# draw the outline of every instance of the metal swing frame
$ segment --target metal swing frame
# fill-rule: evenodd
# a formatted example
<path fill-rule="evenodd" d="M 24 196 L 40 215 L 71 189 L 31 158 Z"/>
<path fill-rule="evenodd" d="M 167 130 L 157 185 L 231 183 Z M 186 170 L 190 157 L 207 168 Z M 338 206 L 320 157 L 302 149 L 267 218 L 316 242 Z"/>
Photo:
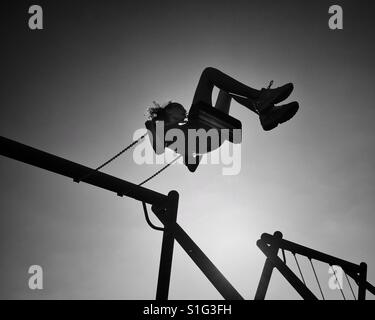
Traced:
<path fill-rule="evenodd" d="M 156 300 L 168 300 L 174 244 L 175 239 L 222 296 L 228 300 L 243 300 L 243 298 L 198 246 L 189 236 L 177 222 L 177 218 L 179 195 L 177 191 L 171 191 L 166 195 L 157 192 L 76 163 L 20 143 L 0 136 L 0 155 L 58 174 L 68 177 L 76 181 L 80 177 L 86 177 L 80 181 L 114 193 L 121 197 L 125 196 L 152 205 L 152 210 L 164 226 L 156 296 Z M 278 269 L 281 273 L 303 298 L 313 300 L 318 299 L 293 272 L 278 256 L 279 250 L 285 250 L 332 265 L 339 265 L 358 285 L 358 300 L 366 300 L 366 290 L 375 295 L 375 288 L 367 280 L 367 265 L 363 262 L 358 265 L 283 239 L 281 232 L 276 232 L 272 235 L 264 233 L 256 244 L 267 257 L 255 296 L 255 300 L 264 300 L 274 267 Z"/>
<path fill-rule="evenodd" d="M 358 300 L 366 300 L 366 290 L 375 295 L 375 287 L 370 284 L 367 280 L 367 264 L 363 262 L 356 264 L 324 253 L 301 245 L 284 239 L 282 233 L 278 231 L 271 235 L 266 233 L 262 234 L 261 238 L 257 241 L 257 245 L 260 249 L 267 257 L 263 269 L 254 300 L 264 300 L 270 281 L 272 273 L 275 267 L 279 271 L 300 295 L 304 300 L 317 300 L 317 298 L 313 293 L 287 265 L 285 261 L 284 251 L 290 251 L 293 255 L 297 254 L 331 265 L 329 266 L 337 265 L 341 267 L 347 275 L 348 275 L 358 284 Z M 283 250 L 284 262 L 278 255 L 279 250 Z"/>
<path fill-rule="evenodd" d="M 172 191 L 165 195 L 104 173 L 82 165 L 20 143 L 4 137 L 0 137 L 0 155 L 61 175 L 68 177 L 76 181 L 78 180 L 83 182 L 114 193 L 121 197 L 125 196 L 152 205 L 152 210 L 160 221 L 164 226 L 156 296 L 156 300 L 167 300 L 169 293 L 171 270 L 174 245 L 175 239 L 223 297 L 228 300 L 244 300 L 238 292 L 176 221 L 177 217 L 179 195 L 177 191 Z"/>

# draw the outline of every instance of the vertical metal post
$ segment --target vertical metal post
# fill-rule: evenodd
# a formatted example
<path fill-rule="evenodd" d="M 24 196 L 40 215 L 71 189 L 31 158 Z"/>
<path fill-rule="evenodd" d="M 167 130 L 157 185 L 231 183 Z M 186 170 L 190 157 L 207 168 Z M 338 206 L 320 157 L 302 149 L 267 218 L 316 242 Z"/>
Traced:
<path fill-rule="evenodd" d="M 358 288 L 358 300 L 365 300 L 366 298 L 366 291 L 367 273 L 367 264 L 363 262 L 361 262 L 360 265 L 359 279 Z"/>
<path fill-rule="evenodd" d="M 175 190 L 168 193 L 168 198 L 166 206 L 164 228 L 160 261 L 158 281 L 157 287 L 156 300 L 168 300 L 172 262 L 174 245 L 173 225 L 176 223 L 178 207 L 179 194 Z"/>
<path fill-rule="evenodd" d="M 264 300 L 269 284 L 274 267 L 274 265 L 270 258 L 267 257 L 262 272 L 261 276 L 256 293 L 254 300 Z M 270 248 L 270 253 L 273 255 L 277 256 L 279 248 L 277 245 L 271 245 Z M 281 232 L 278 231 L 274 233 L 274 237 L 279 240 L 280 238 L 281 240 L 283 236 Z"/>
<path fill-rule="evenodd" d="M 267 258 L 263 268 L 260 280 L 257 289 L 254 300 L 264 300 L 267 292 L 274 266 L 270 260 L 271 259 Z"/>

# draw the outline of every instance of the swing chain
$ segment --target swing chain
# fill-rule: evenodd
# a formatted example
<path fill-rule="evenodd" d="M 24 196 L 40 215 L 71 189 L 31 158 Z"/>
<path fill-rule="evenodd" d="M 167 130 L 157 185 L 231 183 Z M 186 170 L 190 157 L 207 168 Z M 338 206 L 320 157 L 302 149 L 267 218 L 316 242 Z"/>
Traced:
<path fill-rule="evenodd" d="M 298 268 L 300 274 L 303 282 L 306 287 L 306 283 L 304 277 L 302 273 L 302 271 L 300 267 L 299 263 L 297 259 L 296 254 L 295 252 L 292 252 L 293 255 Z"/>
<path fill-rule="evenodd" d="M 270 89 L 274 82 L 274 80 L 271 80 L 267 88 L 268 89 Z"/>
<path fill-rule="evenodd" d="M 317 281 L 320 292 L 322 296 L 323 300 L 325 300 L 325 297 L 322 290 L 319 279 L 318 278 L 315 268 L 312 261 L 311 257 L 308 258 L 309 260 L 314 273 L 316 281 Z"/>
<path fill-rule="evenodd" d="M 78 183 L 90 177 L 96 173 L 101 169 L 106 166 L 112 162 L 132 147 L 138 143 L 143 139 L 145 138 L 148 133 L 149 132 L 147 132 L 139 138 L 127 146 L 111 158 L 99 166 L 95 169 L 93 169 L 88 173 L 80 178 L 76 178 L 72 180 Z M 164 228 L 156 226 L 151 222 L 147 209 L 146 203 L 142 201 L 142 204 L 145 217 L 147 224 L 153 229 L 159 231 L 164 231 Z M 166 169 L 180 158 L 183 155 L 179 155 L 173 160 L 161 169 L 151 176 L 139 184 L 137 186 L 141 186 L 147 182 L 152 179 Z M 122 193 L 117 195 L 122 196 Z"/>
<path fill-rule="evenodd" d="M 286 264 L 286 257 L 284 248 L 280 249 L 282 250 L 282 254 L 284 263 Z"/>
<path fill-rule="evenodd" d="M 91 176 L 107 165 L 112 162 L 128 150 L 136 144 L 140 142 L 148 133 L 146 133 L 136 140 L 131 143 L 131 144 L 127 146 L 118 153 L 108 160 L 99 166 L 95 169 L 91 171 L 83 177 L 74 179 L 74 182 L 80 183 L 79 182 L 84 180 Z"/>
<path fill-rule="evenodd" d="M 341 287 L 340 283 L 336 274 L 336 272 L 332 265 L 330 263 L 330 266 L 336 279 L 337 283 L 341 293 L 344 300 L 346 300 L 346 298 L 342 288 Z"/>

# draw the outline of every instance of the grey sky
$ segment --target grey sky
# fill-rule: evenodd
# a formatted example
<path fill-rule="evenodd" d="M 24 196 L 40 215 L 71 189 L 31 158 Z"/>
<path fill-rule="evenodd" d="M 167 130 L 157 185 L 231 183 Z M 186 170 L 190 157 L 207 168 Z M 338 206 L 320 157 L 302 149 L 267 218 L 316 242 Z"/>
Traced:
<path fill-rule="evenodd" d="M 294 119 L 270 132 L 264 132 L 254 114 L 234 102 L 230 113 L 243 124 L 242 167 L 238 176 L 223 176 L 221 165 L 203 165 L 193 174 L 180 165 L 175 165 L 146 185 L 162 193 L 175 189 L 180 193 L 179 222 L 246 299 L 253 299 L 265 257 L 254 244 L 262 233 L 281 230 L 286 238 L 354 262 L 368 262 L 368 280 L 375 282 L 374 159 L 374 84 L 373 1 L 248 1 L 95 1 L 35 1 L 44 8 L 44 31 L 30 31 L 27 27 L 29 1 L 6 1 L 1 65 L 2 75 L 0 121 L 1 135 L 89 166 L 95 167 L 131 141 L 134 131 L 143 126 L 145 109 L 155 100 L 161 102 L 173 99 L 189 108 L 199 76 L 204 67 L 213 66 L 255 88 L 265 87 L 272 78 L 277 86 L 292 81 L 296 87 L 289 100 L 299 101 L 300 109 Z M 155 297 L 161 240 L 161 234 L 148 228 L 144 220 L 141 204 L 83 184 L 74 184 L 68 179 L 0 157 L 0 266 L 1 298 L 84 298 L 151 299 Z M 215 299 L 221 297 L 177 244 L 174 257 L 170 295 L 172 299 Z M 135 183 L 140 182 L 156 171 L 160 165 L 135 165 L 130 152 L 104 171 Z M 33 293 L 27 287 L 27 269 L 32 264 L 40 264 L 45 270 L 45 290 Z M 268 298 L 281 299 L 299 298 L 277 273 L 271 282 Z M 331 4 L 341 4 L 344 11 L 344 30 L 332 31 L 328 28 L 328 9 Z M 318 266 L 323 282 L 328 283 L 328 266 Z M 340 294 L 326 289 L 327 293 L 339 299 Z"/>

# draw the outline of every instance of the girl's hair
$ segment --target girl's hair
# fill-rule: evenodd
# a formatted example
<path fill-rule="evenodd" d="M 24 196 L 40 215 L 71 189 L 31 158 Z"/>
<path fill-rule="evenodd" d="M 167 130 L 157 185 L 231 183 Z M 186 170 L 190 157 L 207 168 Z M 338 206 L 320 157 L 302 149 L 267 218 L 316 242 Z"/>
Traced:
<path fill-rule="evenodd" d="M 166 116 L 165 110 L 165 106 L 169 104 L 172 101 L 170 101 L 162 106 L 156 102 L 154 100 L 153 102 L 154 107 L 149 107 L 147 110 L 147 115 L 149 120 L 164 120 Z"/>
<path fill-rule="evenodd" d="M 168 102 L 161 105 L 154 101 L 153 100 L 154 107 L 149 107 L 147 110 L 147 115 L 149 120 L 167 120 L 167 115 L 166 110 L 177 109 L 179 109 L 185 112 L 185 118 L 186 116 L 186 111 L 184 107 L 180 104 L 175 102 L 169 101 Z"/>

